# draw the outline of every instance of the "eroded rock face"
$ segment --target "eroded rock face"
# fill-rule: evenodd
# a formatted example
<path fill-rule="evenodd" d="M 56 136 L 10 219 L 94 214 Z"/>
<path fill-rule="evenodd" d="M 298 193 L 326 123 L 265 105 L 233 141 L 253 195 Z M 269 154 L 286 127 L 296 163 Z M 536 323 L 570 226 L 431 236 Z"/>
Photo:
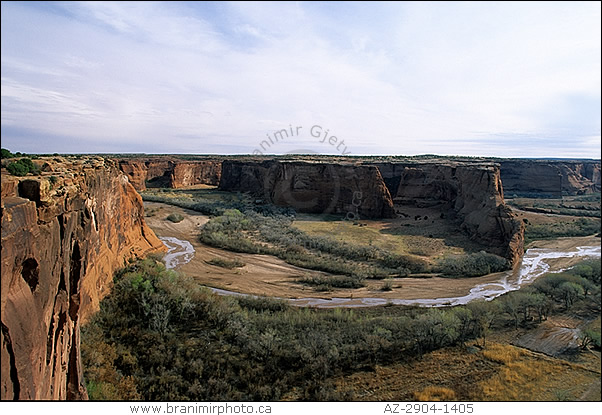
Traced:
<path fill-rule="evenodd" d="M 531 197 L 545 197 L 560 198 L 564 195 L 576 195 L 600 192 L 601 186 L 599 161 L 552 161 L 530 160 L 504 160 L 500 162 L 502 179 L 507 195 L 513 195 Z"/>
<path fill-rule="evenodd" d="M 170 157 L 155 157 L 151 158 L 130 158 L 118 160 L 119 168 L 129 177 L 130 181 L 136 190 L 143 190 L 147 188 L 147 181 L 150 186 L 159 187 L 178 188 L 200 184 L 217 185 L 219 184 L 221 172 L 221 160 L 194 160 L 192 161 L 182 160 Z"/>
<path fill-rule="evenodd" d="M 249 192 L 259 198 L 279 206 L 293 207 L 300 212 L 346 214 L 350 219 L 363 218 L 388 218 L 394 216 L 392 199 L 378 169 L 372 166 L 345 165 L 341 164 L 270 160 L 264 161 L 239 161 L 225 160 L 222 165 L 222 172 L 219 190 Z"/>
<path fill-rule="evenodd" d="M 473 239 L 487 247 L 489 251 L 508 258 L 515 265 L 522 256 L 524 243 L 524 226 L 505 204 L 499 166 L 493 164 L 461 163 L 457 162 L 435 163 L 405 162 L 407 163 L 378 163 L 378 167 L 383 173 L 386 182 L 391 186 L 397 186 L 396 190 L 391 189 L 395 203 L 428 204 L 436 204 L 458 218 L 461 226 Z"/>
<path fill-rule="evenodd" d="M 130 258 L 143 256 L 150 252 L 163 250 L 164 246 L 145 223 L 141 198 L 114 162 L 99 157 L 85 160 L 68 159 L 53 163 L 52 172 L 40 177 L 15 178 L 2 171 L 2 214 L 1 346 L 2 360 L 1 399 L 85 399 L 87 395 L 83 385 L 79 344 L 80 323 L 97 310 L 100 299 L 109 292 L 114 272 L 125 265 Z"/>

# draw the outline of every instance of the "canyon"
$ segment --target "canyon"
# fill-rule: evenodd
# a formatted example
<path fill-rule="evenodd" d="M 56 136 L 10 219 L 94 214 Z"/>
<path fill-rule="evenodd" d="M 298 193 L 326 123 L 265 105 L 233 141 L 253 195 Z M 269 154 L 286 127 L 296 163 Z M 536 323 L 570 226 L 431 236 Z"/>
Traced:
<path fill-rule="evenodd" d="M 84 399 L 88 396 L 83 381 L 79 346 L 80 325 L 98 309 L 99 301 L 110 291 L 114 272 L 123 267 L 130 259 L 142 257 L 152 252 L 162 252 L 165 248 L 145 222 L 141 198 L 113 161 L 99 157 L 79 158 L 55 158 L 36 160 L 43 170 L 39 177 L 15 177 L 2 172 L 2 201 L 1 212 L 2 228 L 1 345 L 2 361 L 0 399 L 45 400 Z"/>
<path fill-rule="evenodd" d="M 513 195 L 531 197 L 541 197 L 560 198 L 564 195 L 582 195 L 601 191 L 600 161 L 579 161 L 561 160 L 557 161 L 518 159 L 510 159 L 508 160 L 500 160 L 501 177 L 507 195 Z"/>
<path fill-rule="evenodd" d="M 491 252 L 509 259 L 514 266 L 519 261 L 524 249 L 524 225 L 504 202 L 504 196 L 499 166 L 491 163 L 482 164 L 459 162 L 416 162 L 403 164 L 393 163 L 381 163 L 377 165 L 389 187 L 396 205 L 410 204 L 418 206 L 438 206 L 442 215 L 457 219 L 461 229 L 468 233 L 472 238 Z"/>
<path fill-rule="evenodd" d="M 118 159 L 119 168 L 128 176 L 131 183 L 137 191 L 145 190 L 147 186 L 160 187 L 178 188 L 200 184 L 217 185 L 219 184 L 221 172 L 221 160 L 184 160 L 165 156 L 165 157 L 158 156 L 156 157 L 146 157 L 142 158 L 134 157 Z"/>
<path fill-rule="evenodd" d="M 291 207 L 300 212 L 324 214 L 332 213 L 369 218 L 390 218 L 394 216 L 393 202 L 390 194 L 377 168 L 373 166 L 363 166 L 344 164 L 270 160 L 264 161 L 241 161 L 227 160 L 222 163 L 222 178 L 218 189 L 225 191 L 244 191 L 249 192 L 261 201 L 272 203 L 278 206 Z"/>
<path fill-rule="evenodd" d="M 408 166 L 418 163 L 444 164 L 450 161 L 471 165 L 488 164 L 498 164 L 500 168 L 500 176 L 507 195 L 534 197 L 552 197 L 559 198 L 563 196 L 589 194 L 601 191 L 601 165 L 599 160 L 560 160 L 469 158 L 456 157 L 450 158 L 427 156 L 414 158 L 408 157 L 354 157 L 356 163 L 377 166 L 388 188 L 393 196 L 398 186 L 402 171 Z M 276 157 L 222 156 L 203 156 L 198 159 L 178 156 L 148 156 L 147 155 L 116 158 L 120 168 L 129 177 L 130 181 L 138 191 L 146 189 L 147 186 L 177 188 L 201 184 L 218 186 L 220 182 L 222 163 L 227 160 L 256 162 L 269 161 Z M 333 164 L 350 163 L 350 158 L 330 156 L 312 155 L 293 157 L 298 161 L 320 161 Z"/>
<path fill-rule="evenodd" d="M 507 258 L 514 265 L 519 261 L 524 249 L 524 225 L 505 204 L 498 165 L 448 162 L 444 163 L 378 164 L 321 163 L 302 161 L 239 161 L 227 160 L 222 163 L 222 177 L 218 189 L 226 191 L 245 191 L 276 205 L 291 207 L 301 212 L 345 214 L 352 219 L 369 218 L 390 218 L 395 216 L 394 203 L 433 207 L 438 207 L 442 215 L 458 220 L 461 228 L 489 251 Z M 388 186 L 383 176 L 387 178 Z"/>
<path fill-rule="evenodd" d="M 344 214 L 349 219 L 395 217 L 394 204 L 439 205 L 442 214 L 457 218 L 462 229 L 491 252 L 507 257 L 514 265 L 523 253 L 523 226 L 505 204 L 503 189 L 511 196 L 556 197 L 600 192 L 600 161 L 540 160 L 425 157 L 417 160 L 410 158 L 365 157 L 349 158 L 311 155 L 283 159 L 275 157 L 241 157 L 237 159 L 208 156 L 201 160 L 184 160 L 173 157 L 130 158 L 118 160 L 120 167 L 137 189 L 142 190 L 154 182 L 174 188 L 198 184 L 216 185 L 223 191 L 249 192 L 260 201 L 291 207 L 301 212 Z"/>
<path fill-rule="evenodd" d="M 202 156 L 197 159 L 174 156 L 150 156 L 110 157 L 90 156 L 38 158 L 35 163 L 42 171 L 36 176 L 15 177 L 2 170 L 2 257 L 1 342 L 2 364 L 1 399 L 85 399 L 87 395 L 82 376 L 79 342 L 79 326 L 98 309 L 100 300 L 110 291 L 114 272 L 133 259 L 167 249 L 145 223 L 142 200 L 137 192 L 152 187 L 180 188 L 198 185 L 215 186 L 221 191 L 249 193 L 257 204 L 272 204 L 308 213 L 341 215 L 353 220 L 394 218 L 404 206 L 434 209 L 487 251 L 503 256 L 516 266 L 524 251 L 524 224 L 504 202 L 504 193 L 545 197 L 586 194 L 600 192 L 600 161 L 551 161 L 482 159 L 365 157 L 351 158 L 321 156 L 269 157 Z"/>

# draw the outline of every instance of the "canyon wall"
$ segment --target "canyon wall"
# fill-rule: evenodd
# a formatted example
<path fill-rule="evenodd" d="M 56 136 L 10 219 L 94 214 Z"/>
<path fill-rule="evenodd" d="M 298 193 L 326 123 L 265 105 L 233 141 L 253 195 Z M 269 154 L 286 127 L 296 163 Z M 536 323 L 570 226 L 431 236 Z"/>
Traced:
<path fill-rule="evenodd" d="M 81 322 L 97 310 L 99 302 L 109 291 L 115 271 L 127 264 L 129 259 L 165 249 L 144 220 L 142 199 L 113 161 L 100 158 L 77 159 L 73 158 L 48 158 L 43 176 L 14 177 L 2 170 L 1 241 L 2 262 L 1 269 L 1 399 L 42 400 L 86 399 L 87 394 L 83 383 L 79 345 L 79 329 Z"/>
<path fill-rule="evenodd" d="M 514 195 L 526 197 L 539 197 L 560 198 L 564 195 L 577 195 L 593 193 L 601 191 L 600 166 L 600 161 L 555 161 L 533 160 L 500 160 L 501 177 L 507 195 Z"/>
<path fill-rule="evenodd" d="M 507 195 L 559 198 L 563 195 L 576 195 L 600 192 L 600 162 L 583 160 L 569 161 L 522 159 L 489 159 L 453 161 L 438 158 L 425 162 L 421 161 L 403 160 L 388 162 L 361 162 L 362 165 L 372 165 L 377 166 L 388 189 L 393 194 L 397 189 L 402 170 L 407 166 L 416 163 L 428 164 L 432 163 L 439 164 L 458 162 L 462 164 L 500 164 L 501 177 Z M 136 190 L 143 190 L 147 187 L 160 187 L 177 188 L 200 184 L 205 184 L 217 186 L 220 182 L 222 158 L 218 157 L 201 160 L 186 160 L 171 156 L 145 156 L 118 159 L 119 167 L 129 178 Z M 322 163 L 331 165 L 350 164 L 349 161 L 332 160 L 328 157 L 321 159 Z M 311 159 L 300 159 L 299 161 L 311 163 L 315 161 Z M 260 160 L 232 160 L 252 163 Z M 266 163 L 274 160 L 270 158 L 262 158 Z"/>
<path fill-rule="evenodd" d="M 408 204 L 436 204 L 459 220 L 460 226 L 474 240 L 487 247 L 489 251 L 508 258 L 515 265 L 522 256 L 524 245 L 524 226 L 505 204 L 499 166 L 492 164 L 462 163 L 458 162 L 434 163 L 406 162 L 408 163 L 380 163 L 376 164 L 388 184 L 397 188 L 390 188 L 395 203 Z"/>
<path fill-rule="evenodd" d="M 118 159 L 119 168 L 129 177 L 130 181 L 136 190 L 145 190 L 147 186 L 158 187 L 178 188 L 200 184 L 217 185 L 219 184 L 221 172 L 221 160 L 183 160 L 171 157 L 159 157 L 141 158 L 137 157 Z"/>
<path fill-rule="evenodd" d="M 360 218 L 385 218 L 394 217 L 394 211 L 391 197 L 378 169 L 372 166 L 364 166 L 298 161 L 279 161 L 275 160 L 257 161 L 241 161 L 227 160 L 222 163 L 222 171 L 219 189 L 226 191 L 240 191 L 249 192 L 259 199 L 281 206 L 294 207 L 298 212 L 344 214 L 353 219 Z"/>

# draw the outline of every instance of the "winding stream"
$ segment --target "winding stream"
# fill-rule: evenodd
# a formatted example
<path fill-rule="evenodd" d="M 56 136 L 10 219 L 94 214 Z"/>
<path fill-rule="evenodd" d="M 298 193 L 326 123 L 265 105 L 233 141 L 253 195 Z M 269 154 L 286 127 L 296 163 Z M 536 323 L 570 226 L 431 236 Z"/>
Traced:
<path fill-rule="evenodd" d="M 510 271 L 501 274 L 498 281 L 479 284 L 473 287 L 467 295 L 456 297 L 416 299 L 355 298 L 334 298 L 330 299 L 308 298 L 288 299 L 291 304 L 299 306 L 310 306 L 323 308 L 344 307 L 362 307 L 377 306 L 389 304 L 400 305 L 415 305 L 427 307 L 436 307 L 460 305 L 479 299 L 490 300 L 507 292 L 517 290 L 522 286 L 529 283 L 549 271 L 550 267 L 546 261 L 557 258 L 580 257 L 601 257 L 601 246 L 581 246 L 575 250 L 565 251 L 535 248 L 527 250 L 518 270 Z M 162 237 L 160 238 L 169 249 L 164 258 L 166 268 L 171 269 L 187 263 L 193 258 L 195 250 L 190 242 L 173 237 Z M 211 288 L 216 294 L 240 296 L 249 295 L 226 290 Z"/>
<path fill-rule="evenodd" d="M 172 269 L 189 262 L 194 256 L 195 249 L 190 242 L 173 237 L 158 237 L 167 247 L 169 249 L 163 259 L 167 269 Z"/>

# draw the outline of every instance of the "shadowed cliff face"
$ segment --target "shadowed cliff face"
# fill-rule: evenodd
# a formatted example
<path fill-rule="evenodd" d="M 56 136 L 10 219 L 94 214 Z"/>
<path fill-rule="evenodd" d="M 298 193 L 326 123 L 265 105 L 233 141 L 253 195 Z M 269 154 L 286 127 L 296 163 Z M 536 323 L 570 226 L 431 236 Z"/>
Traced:
<path fill-rule="evenodd" d="M 290 206 L 301 212 L 351 214 L 351 218 L 391 218 L 395 216 L 392 202 L 417 204 L 436 205 L 457 219 L 461 228 L 489 251 L 505 257 L 515 264 L 519 261 L 523 253 L 524 237 L 524 226 L 504 203 L 499 166 L 491 164 L 461 163 L 382 163 L 344 164 L 301 162 L 287 162 L 275 160 L 259 161 L 223 161 L 220 190 L 249 192 L 257 197 L 281 206 Z"/>
<path fill-rule="evenodd" d="M 436 203 L 459 219 L 460 225 L 474 240 L 484 245 L 489 251 L 508 258 L 515 265 L 523 254 L 524 236 L 524 224 L 514 216 L 510 208 L 505 205 L 499 167 L 493 164 L 459 163 L 376 163 L 389 187 L 396 203 L 426 204 L 430 205 Z"/>
<path fill-rule="evenodd" d="M 178 188 L 200 184 L 217 185 L 219 184 L 221 172 L 221 160 L 200 160 L 190 161 L 168 158 L 157 157 L 148 159 L 138 158 L 134 158 L 122 159 L 118 161 L 120 169 L 129 177 L 130 181 L 136 190 L 144 190 L 147 186 L 147 181 L 149 186 L 159 187 Z"/>
<path fill-rule="evenodd" d="M 219 189 L 227 191 L 243 191 L 248 192 L 261 199 L 280 206 L 292 207 L 300 212 L 324 214 L 333 213 L 346 215 L 349 219 L 370 218 L 389 218 L 394 216 L 392 198 L 377 168 L 370 166 L 360 166 L 325 163 L 270 161 L 257 162 L 249 161 L 227 161 L 222 162 L 222 173 Z"/>
<path fill-rule="evenodd" d="M 600 169 L 600 162 L 590 161 L 576 162 L 565 161 L 511 160 L 500 161 L 501 169 L 501 175 L 507 195 L 512 195 L 532 197 L 547 197 L 560 198 L 564 195 L 577 195 L 600 192 L 601 188 Z"/>
<path fill-rule="evenodd" d="M 87 395 L 83 383 L 80 361 L 79 330 L 81 322 L 97 310 L 100 299 L 108 293 L 114 272 L 125 265 L 130 258 L 165 249 L 144 221 L 142 200 L 114 162 L 97 158 L 83 160 L 47 159 L 54 178 L 51 182 L 50 176 L 17 178 L 2 172 L 2 219 L 1 346 L 2 360 L 1 399 L 85 399 Z"/>

